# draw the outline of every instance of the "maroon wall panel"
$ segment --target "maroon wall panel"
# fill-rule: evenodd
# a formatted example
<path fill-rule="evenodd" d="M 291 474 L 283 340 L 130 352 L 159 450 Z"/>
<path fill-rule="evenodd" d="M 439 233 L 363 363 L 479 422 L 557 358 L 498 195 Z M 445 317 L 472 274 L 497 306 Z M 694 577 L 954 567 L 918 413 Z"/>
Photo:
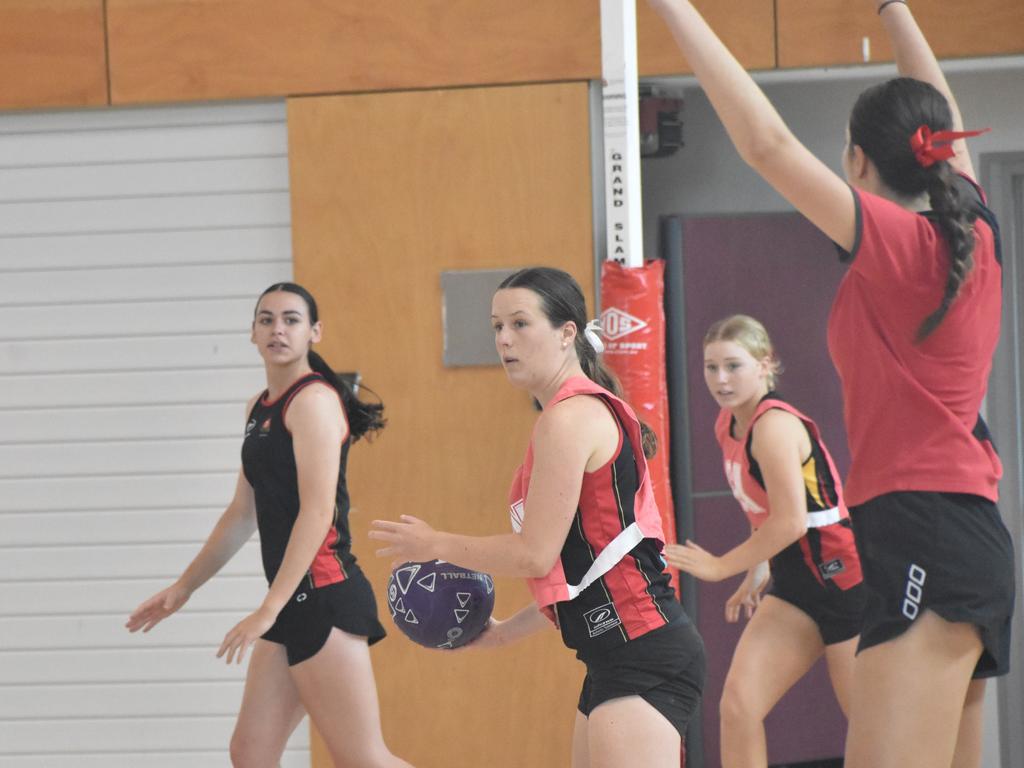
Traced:
<path fill-rule="evenodd" d="M 718 554 L 739 543 L 748 533 L 747 523 L 728 490 L 712 428 L 718 409 L 703 383 L 702 334 L 713 321 L 732 313 L 745 313 L 762 320 L 771 335 L 784 367 L 778 391 L 817 422 L 841 472 L 847 471 L 848 459 L 838 379 L 827 354 L 826 325 L 832 297 L 845 269 L 839 262 L 834 247 L 821 233 L 797 214 L 765 214 L 761 215 L 681 218 L 689 401 L 690 446 L 695 540 Z M 778 705 L 767 721 L 770 763 L 775 764 L 842 756 L 846 724 L 834 698 L 824 664 L 820 662 Z M 719 584 L 700 584 L 698 591 L 698 624 L 708 649 L 709 671 L 703 710 L 705 768 L 719 766 L 718 704 L 726 672 L 743 624 L 729 625 L 724 620 L 724 602 L 738 585 L 740 576 Z"/>

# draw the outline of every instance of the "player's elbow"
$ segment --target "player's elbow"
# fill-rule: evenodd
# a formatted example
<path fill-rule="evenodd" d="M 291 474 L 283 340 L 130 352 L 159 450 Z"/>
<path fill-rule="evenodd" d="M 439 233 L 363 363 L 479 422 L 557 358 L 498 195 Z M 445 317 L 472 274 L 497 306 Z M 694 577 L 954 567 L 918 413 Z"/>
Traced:
<path fill-rule="evenodd" d="M 542 578 L 551 572 L 557 560 L 557 554 L 553 557 L 546 553 L 533 549 L 527 550 L 523 565 L 523 569 L 527 577 L 532 578 Z"/>
<path fill-rule="evenodd" d="M 797 541 L 805 535 L 808 529 L 806 515 L 798 515 L 786 520 L 784 532 L 787 542 L 787 546 Z"/>
<path fill-rule="evenodd" d="M 785 126 L 779 126 L 753 132 L 742 146 L 737 145 L 737 149 L 744 162 L 763 175 L 778 160 L 790 142 L 796 140 Z"/>

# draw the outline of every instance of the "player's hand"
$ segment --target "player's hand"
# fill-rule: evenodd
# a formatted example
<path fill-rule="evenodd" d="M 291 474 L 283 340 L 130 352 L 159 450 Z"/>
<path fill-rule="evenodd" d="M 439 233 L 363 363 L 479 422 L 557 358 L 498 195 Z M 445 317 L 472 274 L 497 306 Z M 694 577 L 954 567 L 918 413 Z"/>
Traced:
<path fill-rule="evenodd" d="M 141 630 L 146 633 L 165 618 L 180 609 L 187 602 L 192 592 L 176 582 L 169 587 L 159 592 L 142 603 L 131 613 L 125 625 L 128 630 L 133 633 Z"/>
<path fill-rule="evenodd" d="M 218 659 L 226 655 L 226 663 L 230 665 L 234 661 L 241 664 L 247 649 L 251 647 L 258 639 L 272 627 L 276 620 L 278 614 L 270 609 L 261 606 L 257 611 L 251 614 L 233 627 L 226 635 L 216 655 Z"/>
<path fill-rule="evenodd" d="M 497 620 L 491 617 L 480 634 L 471 641 L 452 650 L 455 652 L 490 649 L 501 647 L 507 644 L 507 640 L 504 636 L 502 626 L 505 622 Z"/>
<path fill-rule="evenodd" d="M 725 618 L 728 623 L 736 623 L 742 614 L 748 620 L 752 617 L 760 602 L 762 593 L 767 586 L 770 574 L 766 563 L 760 563 L 749 571 L 737 590 L 727 601 L 725 607 Z"/>
<path fill-rule="evenodd" d="M 708 552 L 692 541 L 687 540 L 684 545 L 670 544 L 665 546 L 665 557 L 668 563 L 682 571 L 690 574 L 703 581 L 714 582 L 720 581 L 727 576 L 723 571 L 720 558 Z"/>
<path fill-rule="evenodd" d="M 436 531 L 425 522 L 411 515 L 400 515 L 400 522 L 380 520 L 371 521 L 372 528 L 367 536 L 388 545 L 375 551 L 378 557 L 392 557 L 394 568 L 405 562 L 423 562 L 436 559 Z"/>

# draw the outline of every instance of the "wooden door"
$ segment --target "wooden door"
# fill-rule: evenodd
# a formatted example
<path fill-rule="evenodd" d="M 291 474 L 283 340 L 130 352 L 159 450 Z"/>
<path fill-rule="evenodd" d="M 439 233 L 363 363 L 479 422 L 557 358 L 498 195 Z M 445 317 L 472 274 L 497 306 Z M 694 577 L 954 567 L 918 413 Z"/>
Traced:
<path fill-rule="evenodd" d="M 375 588 L 389 638 L 372 649 L 387 742 L 394 752 L 421 768 L 461 765 L 560 767 L 569 764 L 571 730 L 583 669 L 553 630 L 501 651 L 448 653 L 417 648 L 391 626 L 383 596 L 390 565 L 373 557 L 374 544 L 366 537 L 369 520 L 412 512 L 441 528 L 473 534 L 502 533 L 509 529 L 506 491 L 525 447 L 535 415 L 527 396 L 509 386 L 501 367 L 443 368 L 440 272 L 547 264 L 570 270 L 593 297 L 593 253 L 587 84 L 563 84 L 301 98 L 288 102 L 295 275 L 317 295 L 325 330 L 322 354 L 338 369 L 357 370 L 386 403 L 389 426 L 374 443 L 354 447 L 350 467 L 354 549 Z M 527 604 L 529 596 L 519 579 L 497 579 L 496 617 L 503 618 Z M 314 766 L 329 766 L 324 750 L 317 749 Z"/>

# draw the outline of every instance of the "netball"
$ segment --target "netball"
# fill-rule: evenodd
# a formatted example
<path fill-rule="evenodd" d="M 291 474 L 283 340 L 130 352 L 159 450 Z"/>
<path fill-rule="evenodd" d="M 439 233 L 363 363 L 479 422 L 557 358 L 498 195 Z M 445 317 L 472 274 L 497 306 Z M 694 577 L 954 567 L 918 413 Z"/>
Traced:
<path fill-rule="evenodd" d="M 389 610 L 396 625 L 408 638 L 420 645 L 431 648 L 451 649 L 466 645 L 478 636 L 486 626 L 494 606 L 494 586 L 492 577 L 488 574 L 468 569 L 440 560 L 418 563 L 408 562 L 394 569 L 389 579 L 387 589 Z"/>

